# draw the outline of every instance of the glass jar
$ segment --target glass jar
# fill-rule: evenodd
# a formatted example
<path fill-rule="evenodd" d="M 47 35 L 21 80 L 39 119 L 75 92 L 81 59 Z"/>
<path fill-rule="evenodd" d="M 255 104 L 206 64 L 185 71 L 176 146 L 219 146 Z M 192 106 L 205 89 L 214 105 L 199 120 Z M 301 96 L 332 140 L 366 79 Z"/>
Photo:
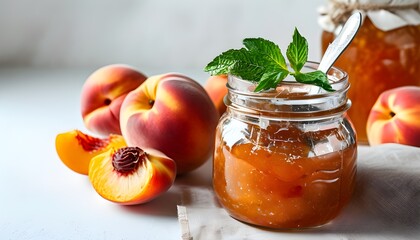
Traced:
<path fill-rule="evenodd" d="M 383 10 L 382 15 L 370 14 L 368 7 L 372 5 L 363 5 L 353 6 L 349 3 L 334 7 L 338 11 L 346 8 L 350 10 L 359 9 L 364 13 L 364 21 L 358 33 L 352 42 L 343 54 L 342 54 L 334 65 L 341 68 L 348 73 L 351 86 L 348 95 L 353 104 L 348 113 L 354 124 L 358 137 L 359 143 L 368 143 L 366 128 L 367 119 L 371 109 L 381 93 L 387 90 L 398 87 L 408 85 L 413 85 L 420 86 L 420 25 L 406 25 L 389 30 L 383 30 L 378 28 L 373 21 L 379 22 L 386 21 L 380 25 L 386 27 L 385 23 L 392 21 L 390 14 L 384 14 L 385 11 L 392 11 L 393 8 L 399 7 L 399 12 L 403 11 L 403 6 L 396 6 L 382 5 Z M 339 30 L 342 24 L 347 18 L 348 14 L 342 17 L 336 24 L 335 29 L 331 32 L 324 30 L 322 34 L 322 49 L 324 53 L 328 45 L 335 39 L 335 30 Z M 410 12 L 400 14 L 407 17 Z M 381 8 L 371 12 L 378 12 Z M 366 1 L 366 4 L 370 4 L 370 1 Z M 377 17 L 372 20 L 371 17 Z"/>
<path fill-rule="evenodd" d="M 357 149 L 355 133 L 346 112 L 351 104 L 346 95 L 349 86 L 346 73 L 333 67 L 329 72 L 329 78 L 336 92 L 326 92 L 313 85 L 305 85 L 286 78 L 275 90 L 261 93 L 252 92 L 256 85 L 233 76 L 228 77 L 228 94 L 225 99 L 227 110 L 220 120 L 216 132 L 215 149 L 213 167 L 213 187 L 218 200 L 233 218 L 254 225 L 271 228 L 302 228 L 320 226 L 335 218 L 349 200 L 353 191 L 355 181 Z M 304 68 L 314 70 L 319 64 L 307 63 Z"/>

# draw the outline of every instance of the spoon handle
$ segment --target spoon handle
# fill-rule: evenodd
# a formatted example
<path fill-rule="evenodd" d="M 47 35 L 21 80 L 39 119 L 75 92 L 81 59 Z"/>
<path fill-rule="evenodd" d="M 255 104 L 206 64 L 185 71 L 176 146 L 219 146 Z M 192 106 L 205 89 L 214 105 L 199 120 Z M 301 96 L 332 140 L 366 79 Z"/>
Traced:
<path fill-rule="evenodd" d="M 334 63 L 351 42 L 361 26 L 361 22 L 362 16 L 360 12 L 355 12 L 357 13 L 352 14 L 350 18 L 346 22 L 339 34 L 335 39 L 328 47 L 325 53 L 320 62 L 318 69 L 319 70 L 325 73 L 329 70 Z"/>

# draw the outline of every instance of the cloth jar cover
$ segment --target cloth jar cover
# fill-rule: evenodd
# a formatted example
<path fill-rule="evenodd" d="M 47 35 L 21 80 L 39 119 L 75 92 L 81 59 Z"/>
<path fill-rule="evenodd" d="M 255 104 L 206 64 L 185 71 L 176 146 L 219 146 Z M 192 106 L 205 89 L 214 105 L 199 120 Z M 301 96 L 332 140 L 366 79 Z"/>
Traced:
<path fill-rule="evenodd" d="M 387 31 L 409 25 L 420 25 L 420 0 L 329 0 L 327 6 L 321 6 L 318 10 L 320 14 L 318 21 L 322 28 L 326 31 L 335 32 L 340 30 L 339 26 L 355 11 L 360 11 L 364 17 L 368 17 L 377 28 L 383 31 Z"/>

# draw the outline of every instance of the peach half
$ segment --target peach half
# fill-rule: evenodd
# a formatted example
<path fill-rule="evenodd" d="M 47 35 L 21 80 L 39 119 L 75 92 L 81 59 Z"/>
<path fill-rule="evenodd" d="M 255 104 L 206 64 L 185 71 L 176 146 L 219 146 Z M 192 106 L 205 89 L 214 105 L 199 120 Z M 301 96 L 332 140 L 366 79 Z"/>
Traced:
<path fill-rule="evenodd" d="M 97 155 L 107 151 L 112 147 L 116 148 L 125 147 L 126 143 L 121 135 L 110 135 L 106 138 L 97 138 L 84 133 L 79 130 L 74 130 L 62 133 L 61 133 L 56 136 L 55 144 L 57 153 L 60 159 L 67 167 L 76 172 L 81 174 L 88 175 L 89 164 L 92 158 Z"/>
<path fill-rule="evenodd" d="M 112 149 L 93 158 L 89 167 L 89 179 L 97 193 L 104 198 L 115 203 L 123 205 L 133 205 L 147 202 L 157 197 L 168 190 L 172 185 L 176 176 L 176 165 L 173 160 L 158 152 L 151 150 L 146 152 L 137 147 L 126 147 L 118 149 Z"/>

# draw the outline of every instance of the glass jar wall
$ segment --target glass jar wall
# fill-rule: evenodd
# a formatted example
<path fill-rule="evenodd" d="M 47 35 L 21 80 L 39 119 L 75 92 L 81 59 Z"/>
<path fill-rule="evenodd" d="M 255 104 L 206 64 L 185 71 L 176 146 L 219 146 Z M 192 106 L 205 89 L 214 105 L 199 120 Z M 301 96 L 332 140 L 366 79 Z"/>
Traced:
<path fill-rule="evenodd" d="M 262 93 L 253 93 L 254 84 L 232 76 L 228 78 L 228 94 L 226 98 L 227 111 L 221 118 L 217 128 L 213 170 L 213 185 L 218 200 L 231 216 L 241 221 L 264 227 L 275 228 L 302 228 L 322 225 L 334 219 L 350 198 L 353 191 L 356 171 L 357 144 L 354 131 L 345 111 L 351 106 L 346 94 L 348 89 L 347 74 L 335 68 L 330 71 L 329 77 L 336 92 L 326 92 L 313 85 L 303 85 L 291 80 L 286 80 L 274 90 Z M 305 68 L 316 69 L 318 64 L 308 63 Z"/>

